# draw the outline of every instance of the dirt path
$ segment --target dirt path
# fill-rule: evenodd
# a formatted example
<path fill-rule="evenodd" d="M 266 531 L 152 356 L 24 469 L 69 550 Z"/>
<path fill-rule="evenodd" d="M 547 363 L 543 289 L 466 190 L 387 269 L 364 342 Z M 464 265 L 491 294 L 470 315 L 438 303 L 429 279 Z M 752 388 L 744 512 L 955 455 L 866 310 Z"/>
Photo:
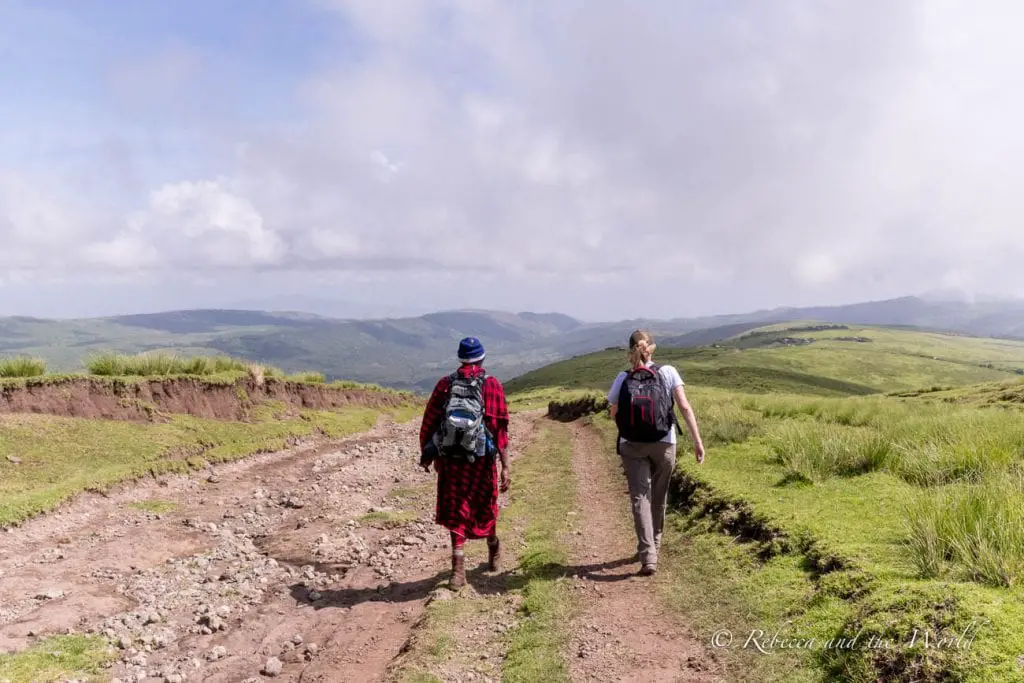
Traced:
<path fill-rule="evenodd" d="M 636 544 L 625 480 L 616 462 L 606 455 L 605 448 L 592 430 L 574 423 L 573 466 L 576 474 L 581 506 L 579 528 L 584 533 L 576 537 L 574 560 L 581 567 L 580 580 L 587 584 L 580 613 L 573 623 L 569 657 L 571 679 L 580 683 L 593 681 L 706 682 L 723 680 L 715 673 L 718 667 L 711 653 L 676 619 L 662 608 L 651 584 L 662 578 L 637 576 Z"/>

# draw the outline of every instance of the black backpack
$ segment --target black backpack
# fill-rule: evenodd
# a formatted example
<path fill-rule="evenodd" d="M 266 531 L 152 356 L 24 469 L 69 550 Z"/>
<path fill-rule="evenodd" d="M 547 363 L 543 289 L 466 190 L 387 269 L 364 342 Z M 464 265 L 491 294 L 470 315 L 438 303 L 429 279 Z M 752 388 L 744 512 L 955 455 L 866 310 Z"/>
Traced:
<path fill-rule="evenodd" d="M 620 436 L 628 441 L 649 443 L 658 442 L 669 434 L 674 426 L 678 428 L 674 411 L 674 400 L 665 387 L 658 364 L 651 367 L 642 366 L 629 371 L 623 381 L 619 392 L 618 407 L 615 418 Z"/>

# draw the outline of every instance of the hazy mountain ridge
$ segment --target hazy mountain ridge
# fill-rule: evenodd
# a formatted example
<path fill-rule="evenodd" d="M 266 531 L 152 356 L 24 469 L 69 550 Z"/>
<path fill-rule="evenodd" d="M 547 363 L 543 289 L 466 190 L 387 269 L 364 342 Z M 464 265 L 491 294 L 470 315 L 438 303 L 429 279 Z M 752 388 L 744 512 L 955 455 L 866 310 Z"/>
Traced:
<path fill-rule="evenodd" d="M 317 369 L 332 377 L 376 382 L 395 387 L 429 389 L 437 378 L 454 367 L 457 340 L 469 334 L 482 338 L 489 352 L 488 368 L 503 380 L 555 361 L 614 346 L 623 346 L 630 332 L 639 326 L 653 330 L 661 347 L 705 345 L 771 323 L 802 320 L 850 324 L 888 325 L 998 337 L 1024 337 L 1024 301 L 942 302 L 906 297 L 897 299 L 840 306 L 786 308 L 676 320 L 635 320 L 589 323 L 558 313 L 465 310 L 443 311 L 411 318 L 344 319 L 292 312 L 203 309 L 72 320 L 47 320 L 22 316 L 0 318 L 0 354 L 33 354 L 47 359 L 53 369 L 74 371 L 89 354 L 105 350 L 132 352 L 169 349 L 184 353 L 220 352 L 275 364 L 289 371 Z"/>

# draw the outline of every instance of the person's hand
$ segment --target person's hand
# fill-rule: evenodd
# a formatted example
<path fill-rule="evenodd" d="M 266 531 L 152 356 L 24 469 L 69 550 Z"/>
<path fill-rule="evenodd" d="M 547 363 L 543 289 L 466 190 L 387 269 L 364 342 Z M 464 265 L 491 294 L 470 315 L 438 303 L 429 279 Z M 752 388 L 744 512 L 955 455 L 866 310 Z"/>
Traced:
<path fill-rule="evenodd" d="M 695 446 L 695 454 L 696 460 L 699 464 L 704 462 L 705 455 L 705 451 L 704 446 L 701 442 L 697 442 Z"/>
<path fill-rule="evenodd" d="M 503 493 L 509 489 L 511 482 L 511 478 L 510 471 L 507 467 L 503 467 L 501 471 L 500 478 L 500 489 Z"/>
<path fill-rule="evenodd" d="M 433 460 L 432 458 L 425 454 L 423 454 L 420 459 L 419 464 L 424 470 L 425 472 L 430 473 L 430 466 Z"/>

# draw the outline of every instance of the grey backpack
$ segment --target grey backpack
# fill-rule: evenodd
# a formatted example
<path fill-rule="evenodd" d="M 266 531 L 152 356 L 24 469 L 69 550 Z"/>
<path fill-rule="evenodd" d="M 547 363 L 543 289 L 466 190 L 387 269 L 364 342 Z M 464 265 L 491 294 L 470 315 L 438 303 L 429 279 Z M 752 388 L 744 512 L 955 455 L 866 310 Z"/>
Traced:
<path fill-rule="evenodd" d="M 442 456 L 464 458 L 470 462 L 486 454 L 487 432 L 484 422 L 484 410 L 483 387 L 486 376 L 485 372 L 473 377 L 461 377 L 456 373 L 450 376 L 449 397 L 440 427 L 434 438 L 439 452 Z"/>

